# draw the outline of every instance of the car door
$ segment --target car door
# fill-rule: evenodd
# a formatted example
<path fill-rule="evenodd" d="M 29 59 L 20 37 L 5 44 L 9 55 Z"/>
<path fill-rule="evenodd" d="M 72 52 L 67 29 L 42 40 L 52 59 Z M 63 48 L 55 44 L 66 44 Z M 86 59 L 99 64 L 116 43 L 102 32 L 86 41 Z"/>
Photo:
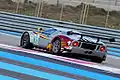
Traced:
<path fill-rule="evenodd" d="M 31 39 L 33 43 L 33 44 L 38 46 L 40 41 L 39 33 L 34 34 L 31 38 Z"/>
<path fill-rule="evenodd" d="M 37 45 L 43 48 L 46 48 L 47 44 L 48 46 L 49 40 L 49 35 L 43 34 L 44 33 L 39 33 L 39 37 L 38 42 L 39 40 L 38 44 L 40 45 Z"/>

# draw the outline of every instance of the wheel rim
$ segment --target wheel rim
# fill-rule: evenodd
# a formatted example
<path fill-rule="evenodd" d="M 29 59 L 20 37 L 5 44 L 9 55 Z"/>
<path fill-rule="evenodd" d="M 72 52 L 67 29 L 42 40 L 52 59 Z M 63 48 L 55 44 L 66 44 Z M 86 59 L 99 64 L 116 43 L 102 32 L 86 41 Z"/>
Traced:
<path fill-rule="evenodd" d="M 57 40 L 53 43 L 52 51 L 55 53 L 58 53 L 60 48 L 60 42 L 61 41 Z"/>
<path fill-rule="evenodd" d="M 22 40 L 22 45 L 23 47 L 26 46 L 29 40 L 29 36 L 26 34 L 24 34 Z"/>

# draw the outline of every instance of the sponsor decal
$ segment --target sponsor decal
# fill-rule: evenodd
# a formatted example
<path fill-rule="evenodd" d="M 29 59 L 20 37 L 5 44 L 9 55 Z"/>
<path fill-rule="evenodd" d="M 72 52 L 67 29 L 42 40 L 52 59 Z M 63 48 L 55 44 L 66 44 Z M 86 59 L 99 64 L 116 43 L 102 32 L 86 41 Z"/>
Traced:
<path fill-rule="evenodd" d="M 51 51 L 52 47 L 52 44 L 50 42 L 46 47 L 47 50 L 50 51 Z"/>

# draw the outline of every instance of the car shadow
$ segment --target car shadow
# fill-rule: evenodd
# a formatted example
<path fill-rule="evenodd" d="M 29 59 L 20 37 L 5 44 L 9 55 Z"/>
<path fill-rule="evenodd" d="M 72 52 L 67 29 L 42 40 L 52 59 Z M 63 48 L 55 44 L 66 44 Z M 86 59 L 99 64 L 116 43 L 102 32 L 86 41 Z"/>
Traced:
<path fill-rule="evenodd" d="M 46 53 L 59 56 L 70 58 L 81 60 L 87 61 L 91 61 L 89 56 L 82 55 L 73 53 L 66 53 L 56 54 L 52 54 L 52 53 L 47 51 L 43 49 L 36 49 L 38 48 L 34 49 L 33 50 Z"/>

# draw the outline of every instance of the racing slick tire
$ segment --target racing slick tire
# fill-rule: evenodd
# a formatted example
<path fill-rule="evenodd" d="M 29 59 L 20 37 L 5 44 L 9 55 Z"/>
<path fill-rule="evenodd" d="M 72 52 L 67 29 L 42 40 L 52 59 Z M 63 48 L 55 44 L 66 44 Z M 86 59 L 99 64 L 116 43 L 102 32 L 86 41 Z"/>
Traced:
<path fill-rule="evenodd" d="M 98 63 L 102 63 L 104 60 L 103 59 L 98 57 L 95 57 L 91 59 L 92 61 Z"/>
<path fill-rule="evenodd" d="M 52 53 L 55 54 L 60 54 L 61 52 L 61 40 L 58 38 L 56 38 L 52 43 Z"/>
<path fill-rule="evenodd" d="M 20 46 L 27 49 L 32 49 L 34 47 L 32 43 L 30 43 L 30 37 L 28 32 L 24 32 L 26 33 L 23 33 L 22 38 L 21 36 Z"/>

